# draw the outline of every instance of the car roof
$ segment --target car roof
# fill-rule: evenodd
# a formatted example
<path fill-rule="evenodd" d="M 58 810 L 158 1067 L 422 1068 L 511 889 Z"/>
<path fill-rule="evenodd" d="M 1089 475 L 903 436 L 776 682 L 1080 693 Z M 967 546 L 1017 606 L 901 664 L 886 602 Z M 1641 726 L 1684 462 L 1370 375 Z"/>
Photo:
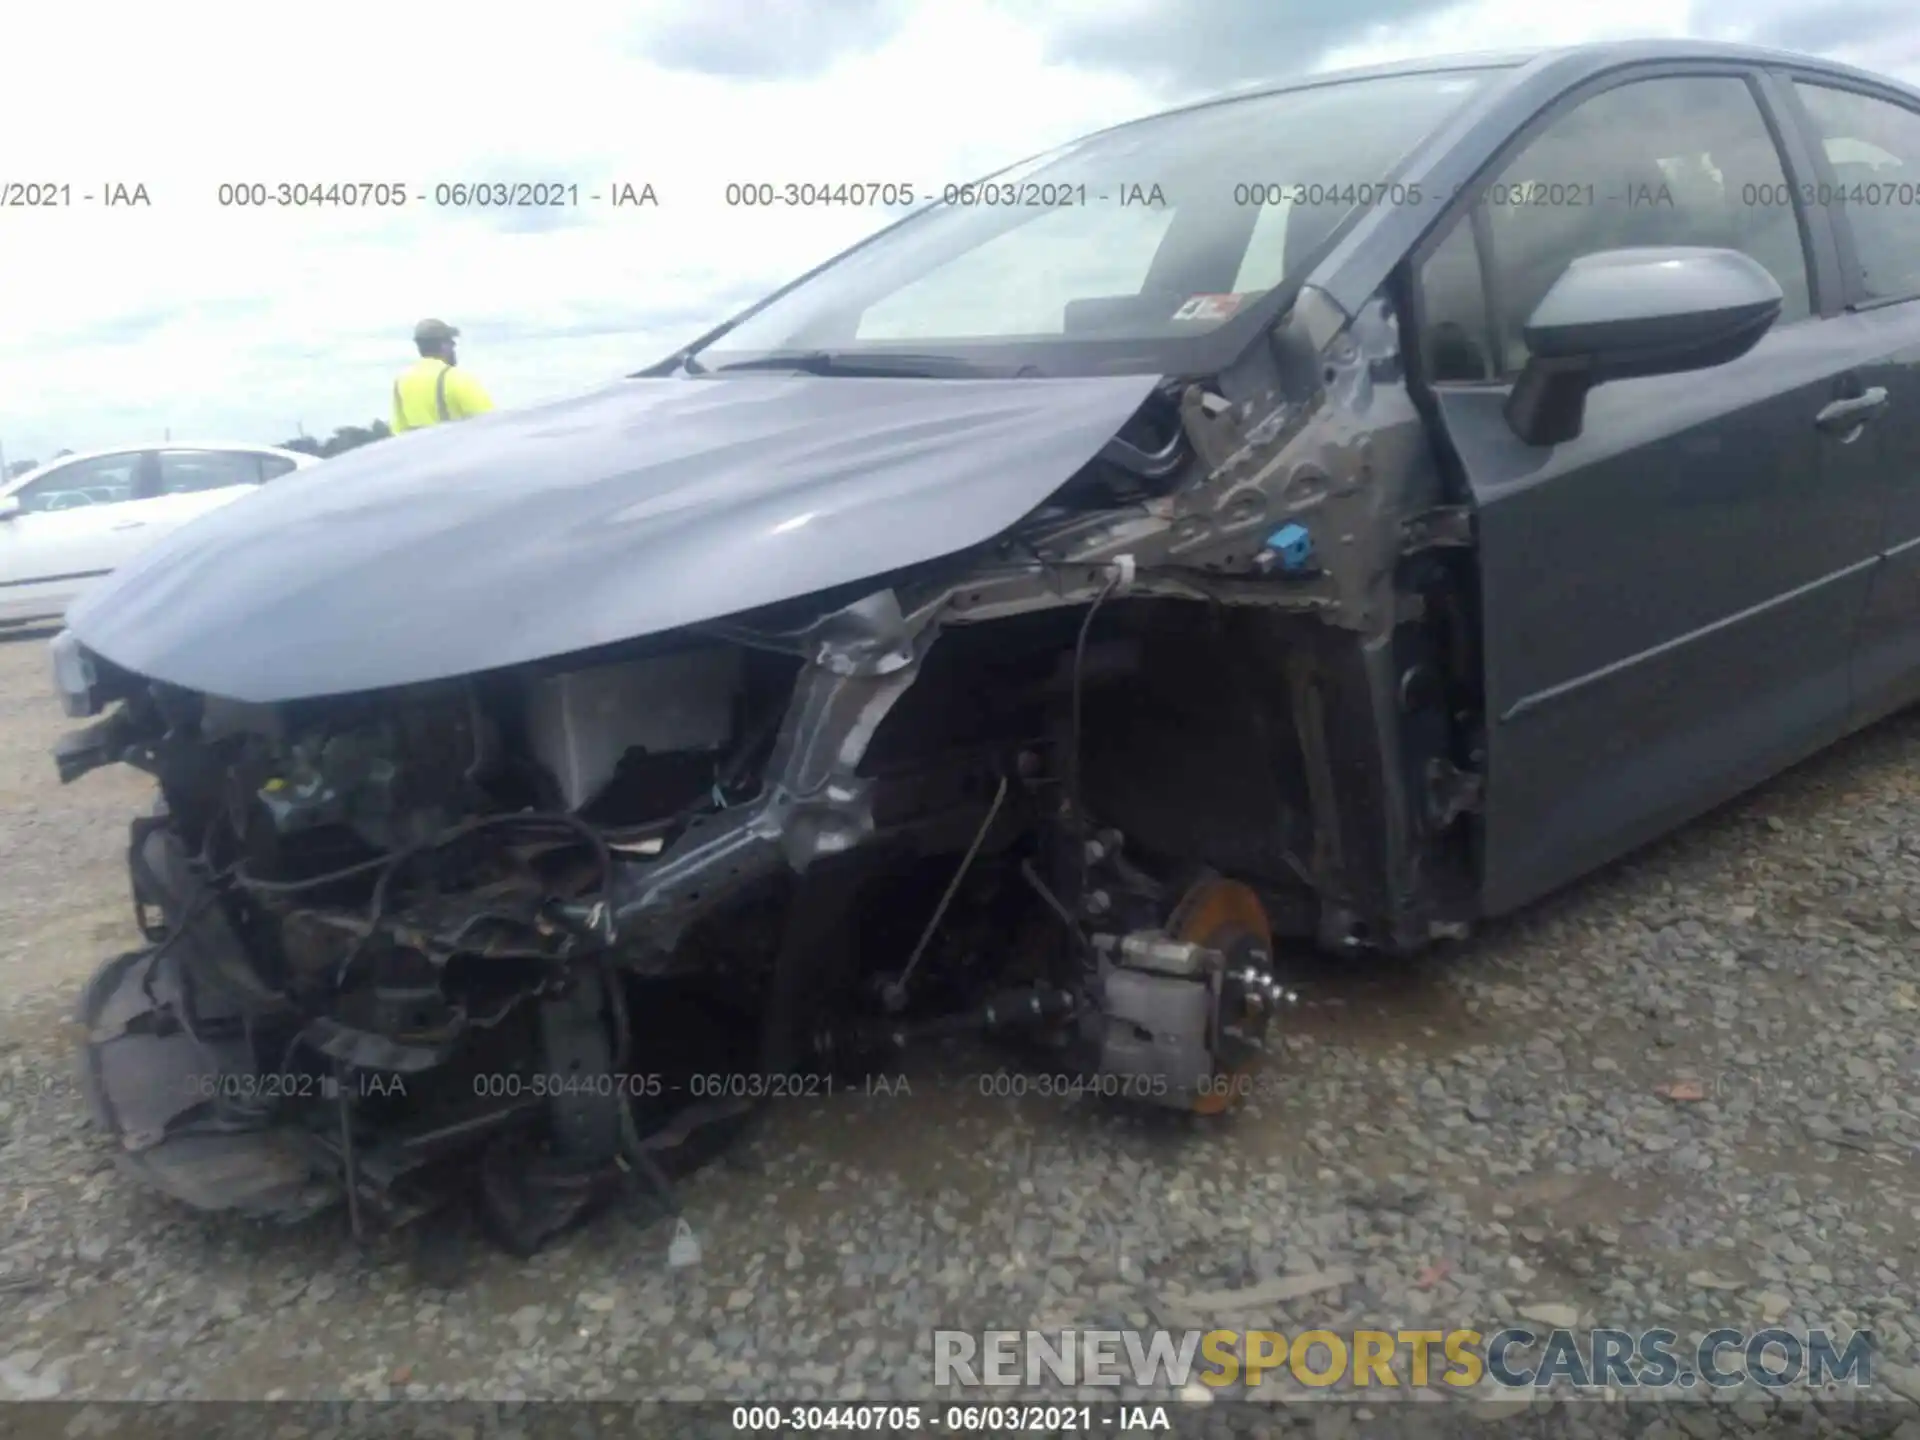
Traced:
<path fill-rule="evenodd" d="M 1357 80 L 1478 69 L 1513 70 L 1512 82 L 1548 69 L 1560 72 L 1568 86 L 1617 66 L 1650 62 L 1700 60 L 1802 69 L 1862 82 L 1920 100 L 1920 89 L 1885 74 L 1803 53 L 1733 42 L 1660 38 L 1596 42 L 1559 47 L 1451 53 L 1327 71 L 1292 74 L 1269 81 L 1256 81 L 1216 95 L 1125 122 L 1110 130 L 1211 106 Z"/>
<path fill-rule="evenodd" d="M 177 441 L 165 440 L 158 442 L 138 442 L 60 455 L 11 480 L 0 481 L 0 496 L 5 496 L 37 479 L 52 469 L 78 462 L 140 452 L 170 450 L 234 452 L 269 454 L 290 460 L 303 467 L 318 463 L 319 457 L 273 445 L 253 442 L 189 440 Z"/>

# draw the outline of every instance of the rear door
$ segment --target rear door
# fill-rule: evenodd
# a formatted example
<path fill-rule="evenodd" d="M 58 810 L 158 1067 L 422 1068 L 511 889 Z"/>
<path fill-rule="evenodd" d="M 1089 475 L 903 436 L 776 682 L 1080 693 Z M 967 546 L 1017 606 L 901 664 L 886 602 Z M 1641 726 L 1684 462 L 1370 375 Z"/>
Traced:
<path fill-rule="evenodd" d="M 1880 494 L 1872 477 L 1851 466 L 1831 474 L 1817 417 L 1846 388 L 1844 338 L 1832 328 L 1834 251 L 1823 215 L 1800 203 L 1794 136 L 1773 119 L 1761 78 L 1736 65 L 1703 64 L 1616 73 L 1565 96 L 1512 143 L 1417 256 L 1417 323 L 1445 451 L 1458 466 L 1478 511 L 1488 736 L 1482 885 L 1489 910 L 1505 910 L 1633 847 L 1838 736 L 1849 722 L 1849 653 L 1879 545 Z M 1521 327 L 1565 266 L 1580 255 L 1632 245 L 1717 245 L 1746 251 L 1773 273 L 1787 299 L 1777 324 L 1748 356 L 1706 372 L 1604 384 L 1590 394 L 1583 435 L 1558 447 L 1530 447 L 1512 434 L 1501 408 L 1526 356 Z"/>
<path fill-rule="evenodd" d="M 1883 503 L 1880 552 L 1853 662 L 1857 720 L 1864 722 L 1920 700 L 1920 104 L 1901 93 L 1811 71 L 1784 74 L 1779 83 L 1806 128 L 1815 172 L 1813 195 L 1830 209 L 1836 231 L 1847 312 L 1831 324 L 1845 338 L 1856 408 L 1829 448 L 1830 457 L 1872 478 Z"/>
<path fill-rule="evenodd" d="M 274 457 L 249 449 L 195 449 L 182 447 L 157 450 L 151 495 L 137 507 L 157 538 L 204 513 L 228 503 L 256 489 L 270 473 L 279 473 L 285 465 Z M 272 461 L 272 470 L 262 468 Z"/>
<path fill-rule="evenodd" d="M 13 518 L 0 522 L 0 617 L 36 617 L 58 614 L 84 586 L 108 573 L 140 548 L 147 527 L 139 503 L 152 459 L 146 451 L 131 451 L 75 460 L 51 470 L 14 494 L 21 508 Z"/>

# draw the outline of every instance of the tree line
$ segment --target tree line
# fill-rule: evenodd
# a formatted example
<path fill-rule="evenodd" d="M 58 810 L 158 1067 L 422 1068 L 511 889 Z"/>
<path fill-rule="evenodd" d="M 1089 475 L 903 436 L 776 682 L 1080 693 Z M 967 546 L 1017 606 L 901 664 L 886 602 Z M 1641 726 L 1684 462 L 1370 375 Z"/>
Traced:
<path fill-rule="evenodd" d="M 324 458 L 331 457 L 376 440 L 390 437 L 392 432 L 386 421 L 377 419 L 366 427 L 351 425 L 340 427 L 325 441 L 304 434 L 278 443 L 281 448 Z"/>
<path fill-rule="evenodd" d="M 30 459 L 8 463 L 4 479 L 9 480 L 19 477 L 38 467 L 41 462 Z M 63 449 L 56 452 L 52 458 L 56 460 L 75 452 L 69 449 Z"/>

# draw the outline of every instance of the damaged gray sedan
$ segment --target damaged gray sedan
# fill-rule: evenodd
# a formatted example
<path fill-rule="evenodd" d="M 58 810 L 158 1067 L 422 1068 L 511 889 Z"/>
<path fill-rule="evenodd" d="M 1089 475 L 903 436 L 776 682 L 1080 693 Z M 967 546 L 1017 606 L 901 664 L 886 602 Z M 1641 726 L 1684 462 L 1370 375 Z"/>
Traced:
<path fill-rule="evenodd" d="M 293 1216 L 345 1200 L 357 1224 L 399 1221 L 466 1193 L 504 1244 L 527 1251 L 629 1184 L 669 1185 L 665 1156 L 738 1125 L 757 1101 L 862 1070 L 922 1038 L 980 1033 L 1119 1098 L 1210 1113 L 1231 1104 L 1284 1012 L 1288 951 L 1406 954 L 1543 894 L 1920 694 L 1919 209 L 1835 201 L 1866 164 L 1881 185 L 1920 181 L 1915 94 L 1859 72 L 1746 48 L 1645 43 L 1322 76 L 1121 126 L 942 197 L 645 372 L 592 394 L 370 445 L 201 520 L 123 569 L 72 612 L 53 659 L 68 711 L 98 718 L 59 747 L 63 777 L 122 761 L 155 774 L 163 801 L 133 824 L 129 860 L 142 946 L 102 966 L 80 1000 L 88 1092 L 130 1169 L 194 1206 Z"/>

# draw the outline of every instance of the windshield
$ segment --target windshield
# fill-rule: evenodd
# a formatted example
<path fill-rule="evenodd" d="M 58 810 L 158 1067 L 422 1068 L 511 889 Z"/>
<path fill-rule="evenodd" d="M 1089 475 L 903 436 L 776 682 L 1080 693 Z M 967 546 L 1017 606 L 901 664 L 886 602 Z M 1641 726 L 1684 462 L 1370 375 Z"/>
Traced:
<path fill-rule="evenodd" d="M 710 369 L 788 352 L 879 355 L 899 348 L 923 355 L 1008 357 L 1028 348 L 1049 352 L 1048 374 L 1075 368 L 1073 351 L 1120 342 L 1134 368 L 1156 368 L 1167 344 L 1206 334 L 1290 277 L 1353 209 L 1398 198 L 1388 179 L 1417 144 L 1450 116 L 1494 72 L 1476 69 L 1371 78 L 1216 103 L 1123 126 L 1037 157 L 971 186 L 949 186 L 933 205 L 832 263 L 698 351 L 698 366 Z"/>

